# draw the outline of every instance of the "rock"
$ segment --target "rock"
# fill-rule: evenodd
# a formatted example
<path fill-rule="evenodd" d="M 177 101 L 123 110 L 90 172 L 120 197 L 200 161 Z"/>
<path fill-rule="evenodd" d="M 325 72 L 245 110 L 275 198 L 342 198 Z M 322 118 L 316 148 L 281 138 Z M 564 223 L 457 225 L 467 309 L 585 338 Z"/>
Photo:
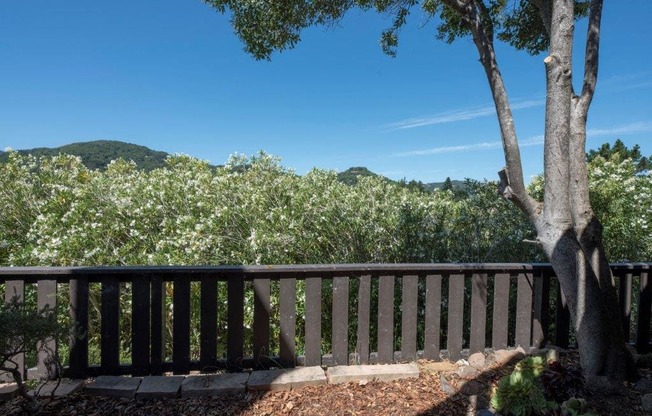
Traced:
<path fill-rule="evenodd" d="M 641 355 L 635 355 L 634 357 L 636 364 L 639 368 L 645 368 L 647 369 L 652 368 L 652 354 L 643 354 Z"/>
<path fill-rule="evenodd" d="M 475 416 L 495 416 L 496 414 L 495 412 L 489 409 L 481 409 L 476 412 Z"/>
<path fill-rule="evenodd" d="M 484 370 L 486 366 L 486 358 L 484 354 L 479 352 L 476 353 L 472 354 L 471 354 L 468 361 L 470 366 L 471 366 L 479 370 Z"/>
<path fill-rule="evenodd" d="M 457 393 L 456 389 L 450 384 L 442 374 L 440 377 L 440 385 L 441 389 L 446 395 L 451 396 L 452 396 Z"/>
<path fill-rule="evenodd" d="M 647 378 L 642 378 L 637 382 L 636 382 L 634 387 L 636 391 L 643 395 L 650 393 L 652 393 L 652 380 L 651 380 Z"/>
<path fill-rule="evenodd" d="M 479 375 L 479 373 L 478 369 L 468 365 L 463 366 L 459 367 L 458 371 L 456 372 L 461 379 L 467 380 L 471 380 L 475 378 Z"/>
<path fill-rule="evenodd" d="M 499 365 L 503 365 L 521 360 L 525 357 L 525 352 L 520 346 L 516 349 L 512 350 L 499 350 L 495 351 L 494 356 L 495 363 Z"/>
<path fill-rule="evenodd" d="M 469 362 L 468 361 L 464 359 L 457 360 L 455 364 L 459 366 L 468 366 L 469 364 Z"/>
<path fill-rule="evenodd" d="M 652 414 L 652 393 L 648 393 L 643 396 L 642 401 L 642 406 L 644 410 L 647 414 Z"/>
<path fill-rule="evenodd" d="M 479 395 L 482 391 L 483 387 L 482 383 L 479 382 L 475 380 L 470 380 L 464 384 L 460 390 L 461 393 L 468 396 L 474 396 Z"/>

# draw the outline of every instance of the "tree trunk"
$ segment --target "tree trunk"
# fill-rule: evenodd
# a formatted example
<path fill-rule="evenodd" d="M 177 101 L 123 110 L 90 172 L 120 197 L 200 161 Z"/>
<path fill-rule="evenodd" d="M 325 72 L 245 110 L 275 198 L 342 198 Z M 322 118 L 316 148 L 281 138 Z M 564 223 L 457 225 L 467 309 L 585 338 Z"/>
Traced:
<path fill-rule="evenodd" d="M 539 225 L 539 240 L 553 267 L 567 301 L 578 345 L 582 370 L 589 383 L 599 377 L 606 377 L 614 383 L 636 378 L 636 373 L 632 358 L 627 348 L 619 317 L 619 311 L 615 286 L 608 266 L 595 269 L 589 256 L 580 243 L 582 237 L 578 238 L 573 229 L 563 229 L 548 223 Z M 605 261 L 604 250 L 597 246 L 592 253 Z M 593 224 L 600 225 L 596 218 Z M 608 284 L 601 283 L 609 280 Z"/>
<path fill-rule="evenodd" d="M 549 54 L 545 59 L 547 93 L 545 121 L 544 164 L 545 188 L 543 204 L 534 201 L 525 189 L 514 122 L 502 77 L 498 68 L 493 42 L 493 26 L 482 1 L 473 0 L 444 0 L 447 5 L 457 11 L 471 33 L 485 71 L 495 105 L 502 137 L 506 166 L 500 173 L 502 194 L 526 214 L 537 230 L 538 240 L 554 269 L 568 303 L 577 340 L 583 372 L 589 382 L 605 377 L 617 383 L 636 376 L 620 323 L 616 289 L 602 243 L 602 228 L 591 208 L 588 191 L 588 176 L 585 155 L 586 122 L 597 79 L 599 40 L 602 0 L 591 0 L 586 48 L 584 82 L 581 95 L 577 96 L 573 91 L 572 78 L 572 61 L 575 13 L 573 0 L 536 1 L 550 39 Z"/>

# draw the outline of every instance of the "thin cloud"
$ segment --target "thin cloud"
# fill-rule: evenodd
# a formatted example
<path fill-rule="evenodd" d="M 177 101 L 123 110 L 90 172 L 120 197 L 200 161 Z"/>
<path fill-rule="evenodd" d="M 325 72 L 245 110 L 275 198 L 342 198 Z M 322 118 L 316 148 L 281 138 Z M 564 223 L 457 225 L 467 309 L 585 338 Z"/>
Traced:
<path fill-rule="evenodd" d="M 652 122 L 636 122 L 627 125 L 613 128 L 605 129 L 587 129 L 587 137 L 595 137 L 615 135 L 623 135 L 642 132 L 647 132 L 652 131 Z"/>
<path fill-rule="evenodd" d="M 471 151 L 488 150 L 502 147 L 502 141 L 495 141 L 493 142 L 484 142 L 465 145 L 449 146 L 445 146 L 427 149 L 401 152 L 393 154 L 397 157 L 407 157 L 464 152 Z M 652 131 L 652 122 L 636 122 L 627 125 L 605 129 L 590 129 L 586 131 L 589 138 L 593 137 L 608 136 L 623 135 L 635 133 Z M 544 135 L 537 135 L 520 141 L 519 145 L 523 147 L 535 146 L 544 144 Z"/>
<path fill-rule="evenodd" d="M 606 91 L 620 92 L 635 89 L 647 88 L 652 86 L 652 72 L 646 71 L 647 72 L 642 72 L 627 74 L 613 76 L 604 81 L 604 87 Z"/>
<path fill-rule="evenodd" d="M 482 117 L 495 115 L 495 107 L 493 106 L 478 107 L 444 112 L 421 118 L 413 118 L 386 125 L 385 127 L 390 130 L 408 129 L 425 126 L 441 124 L 474 119 Z M 524 100 L 526 101 L 517 102 L 511 105 L 512 110 L 516 110 L 540 106 L 544 104 L 545 100 Z"/>

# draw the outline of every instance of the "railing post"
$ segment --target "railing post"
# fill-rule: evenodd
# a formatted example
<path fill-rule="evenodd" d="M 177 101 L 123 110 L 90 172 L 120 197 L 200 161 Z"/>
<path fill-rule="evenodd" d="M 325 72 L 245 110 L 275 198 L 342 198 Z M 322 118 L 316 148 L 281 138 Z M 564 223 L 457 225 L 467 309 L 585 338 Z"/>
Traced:
<path fill-rule="evenodd" d="M 532 312 L 532 302 L 534 289 L 532 272 L 518 274 L 517 293 L 516 318 L 515 339 L 516 346 L 521 346 L 527 352 L 531 346 Z"/>
<path fill-rule="evenodd" d="M 632 298 L 632 281 L 633 276 L 631 271 L 627 271 L 624 275 L 620 275 L 619 290 L 619 301 L 621 316 L 621 324 L 626 343 L 629 343 L 631 336 L 631 320 Z"/>
<path fill-rule="evenodd" d="M 38 354 L 37 363 L 37 374 L 39 379 L 44 380 L 55 380 L 59 375 L 59 364 L 57 354 L 57 340 L 51 337 L 37 345 Z M 40 311 L 47 307 L 54 311 L 56 307 L 57 284 L 56 280 L 50 279 L 39 279 L 37 283 L 37 308 Z"/>
<path fill-rule="evenodd" d="M 412 361 L 416 359 L 417 339 L 417 325 L 418 281 L 418 275 L 404 275 L 402 278 L 402 316 L 401 339 L 401 361 Z"/>
<path fill-rule="evenodd" d="M 333 279 L 332 326 L 332 351 L 333 365 L 349 365 L 348 348 L 349 305 L 349 278 L 346 276 L 335 276 Z"/>
<path fill-rule="evenodd" d="M 364 275 L 359 277 L 358 300 L 358 319 L 356 351 L 358 360 L 356 364 L 369 364 L 370 352 L 370 323 L 371 301 L 371 275 Z"/>
<path fill-rule="evenodd" d="M 534 300 L 534 310 L 532 334 L 532 345 L 536 348 L 541 348 L 547 341 L 549 326 L 549 308 L 550 286 L 550 271 L 541 268 L 534 276 L 535 281 Z"/>
<path fill-rule="evenodd" d="M 69 369 L 71 378 L 82 379 L 88 377 L 88 342 L 89 296 L 89 284 L 87 276 L 76 276 L 70 279 L 70 308 L 69 312 L 72 325 L 74 329 L 70 342 L 70 360 Z"/>
<path fill-rule="evenodd" d="M 650 350 L 650 326 L 652 303 L 652 288 L 649 281 L 648 266 L 642 266 L 640 273 L 639 299 L 638 308 L 638 321 L 636 345 L 639 354 L 647 354 Z"/>
<path fill-rule="evenodd" d="M 24 280 L 7 280 L 5 283 L 5 303 L 10 303 L 14 297 L 20 302 L 24 301 Z M 20 372 L 24 381 L 26 379 L 27 373 L 25 368 L 24 353 L 21 353 L 14 356 L 11 360 L 16 363 L 17 367 Z M 13 376 L 9 373 L 4 373 L 0 372 L 0 381 L 13 381 Z"/>
<path fill-rule="evenodd" d="M 163 374 L 163 365 L 165 357 L 165 347 L 166 343 L 165 338 L 165 300 L 166 294 L 165 287 L 166 283 L 160 274 L 155 274 L 151 276 L 151 342 L 150 373 L 153 375 L 159 375 Z"/>
<path fill-rule="evenodd" d="M 240 274 L 233 274 L 228 276 L 227 291 L 227 320 L 228 324 L 227 333 L 227 367 L 230 372 L 237 372 L 241 371 L 243 367 L 244 341 L 244 275 Z"/>
<path fill-rule="evenodd" d="M 150 322 L 151 304 L 150 297 L 151 287 L 149 274 L 143 274 L 141 275 L 134 275 L 132 285 L 132 342 L 132 375 L 137 376 L 150 375 L 150 353 L 151 337 Z"/>
<path fill-rule="evenodd" d="M 460 359 L 463 345 L 463 329 L 464 307 L 464 297 L 465 275 L 461 274 L 453 274 L 449 276 L 449 291 L 448 314 L 447 341 L 447 348 L 450 361 L 456 361 Z"/>
<path fill-rule="evenodd" d="M 432 360 L 440 360 L 441 315 L 441 282 L 442 278 L 441 275 L 426 275 L 426 282 L 425 318 L 424 351 L 424 358 Z"/>
<path fill-rule="evenodd" d="M 173 302 L 174 306 L 173 311 L 173 374 L 189 374 L 190 370 L 190 280 L 188 274 L 176 274 L 173 279 Z"/>
<path fill-rule="evenodd" d="M 282 278 L 280 282 L 280 303 L 279 307 L 280 319 L 280 352 L 279 357 L 281 366 L 285 368 L 293 368 L 296 364 L 296 343 L 295 339 L 296 333 L 296 278 Z"/>
<path fill-rule="evenodd" d="M 205 273 L 201 275 L 200 300 L 200 366 L 202 372 L 207 372 L 215 368 L 217 357 L 217 282 L 216 275 Z"/>
<path fill-rule="evenodd" d="M 384 275 L 379 277 L 378 302 L 378 363 L 383 364 L 392 363 L 394 358 L 394 297 L 395 277 L 392 275 Z"/>
<path fill-rule="evenodd" d="M 502 273 L 494 275 L 494 290 L 493 307 L 492 330 L 492 347 L 496 350 L 507 348 L 509 331 L 509 314 L 510 288 L 511 278 L 508 273 Z"/>
<path fill-rule="evenodd" d="M 470 339 L 469 350 L 470 354 L 477 352 L 483 352 L 485 347 L 486 337 L 486 324 L 487 294 L 487 273 L 474 273 L 472 277 L 471 317 Z"/>
<path fill-rule="evenodd" d="M 102 276 L 101 283 L 101 366 L 104 374 L 111 375 L 115 375 L 119 374 L 119 333 L 120 297 L 119 278 L 114 275 Z"/>
<path fill-rule="evenodd" d="M 305 324 L 306 331 L 305 348 L 305 352 L 306 366 L 317 366 L 321 365 L 322 359 L 321 345 L 322 315 L 321 305 L 322 281 L 322 277 L 306 277 L 305 307 L 306 311 Z"/>

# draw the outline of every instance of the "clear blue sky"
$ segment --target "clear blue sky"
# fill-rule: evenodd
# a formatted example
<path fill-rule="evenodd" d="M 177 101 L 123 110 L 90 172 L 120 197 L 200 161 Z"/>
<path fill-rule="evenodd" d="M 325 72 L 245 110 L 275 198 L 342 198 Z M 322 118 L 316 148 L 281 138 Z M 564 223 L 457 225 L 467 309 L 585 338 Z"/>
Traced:
<path fill-rule="evenodd" d="M 49 0 L 1 0 L 0 5 L 0 148 L 24 149 L 103 139 L 126 141 L 173 153 L 184 153 L 220 164 L 235 152 L 249 154 L 264 150 L 282 158 L 282 163 L 302 174 L 314 167 L 341 170 L 360 165 L 395 179 L 405 178 L 428 182 L 454 178 L 494 179 L 504 163 L 490 93 L 473 43 L 465 39 L 450 46 L 435 39 L 434 23 L 425 24 L 419 11 L 412 15 L 402 35 L 397 58 L 385 57 L 378 44 L 379 34 L 391 21 L 374 13 L 350 12 L 337 28 L 312 28 L 304 33 L 302 42 L 294 49 L 275 55 L 271 62 L 256 61 L 244 52 L 240 41 L 232 32 L 229 20 L 199 0 L 119 0 L 109 1 Z M 639 144 L 645 156 L 652 154 L 652 6 L 651 0 L 605 1 L 599 83 L 589 120 L 589 148 L 620 138 L 628 145 Z M 543 59 L 498 46 L 498 59 L 513 103 L 526 177 L 542 172 L 543 103 L 545 90 Z M 581 24 L 575 29 L 581 40 L 585 30 Z"/>

